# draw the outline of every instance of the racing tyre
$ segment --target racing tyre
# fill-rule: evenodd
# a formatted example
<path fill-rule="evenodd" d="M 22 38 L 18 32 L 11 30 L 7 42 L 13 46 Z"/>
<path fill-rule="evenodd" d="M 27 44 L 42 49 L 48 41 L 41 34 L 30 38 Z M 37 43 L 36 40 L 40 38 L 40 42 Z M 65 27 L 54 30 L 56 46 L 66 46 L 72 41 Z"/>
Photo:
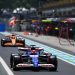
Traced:
<path fill-rule="evenodd" d="M 13 65 L 13 57 L 18 54 L 11 54 L 10 57 L 10 66 L 12 69 Z"/>
<path fill-rule="evenodd" d="M 25 47 L 25 39 L 23 42 L 23 47 Z"/>
<path fill-rule="evenodd" d="M 13 58 L 13 59 L 12 63 L 12 67 L 14 71 L 18 70 L 19 69 L 15 66 L 20 63 L 18 62 L 20 61 L 17 55 L 17 59 L 15 55 Z"/>
<path fill-rule="evenodd" d="M 1 40 L 1 46 L 5 47 L 4 46 L 4 44 L 2 38 Z"/>
<path fill-rule="evenodd" d="M 11 53 L 10 60 L 10 66 L 12 69 L 13 63 L 13 55 Z"/>
<path fill-rule="evenodd" d="M 57 71 L 57 68 L 58 64 L 56 55 L 52 55 L 51 57 L 50 55 L 50 64 L 53 64 L 55 66 L 51 68 L 48 69 L 52 71 Z"/>

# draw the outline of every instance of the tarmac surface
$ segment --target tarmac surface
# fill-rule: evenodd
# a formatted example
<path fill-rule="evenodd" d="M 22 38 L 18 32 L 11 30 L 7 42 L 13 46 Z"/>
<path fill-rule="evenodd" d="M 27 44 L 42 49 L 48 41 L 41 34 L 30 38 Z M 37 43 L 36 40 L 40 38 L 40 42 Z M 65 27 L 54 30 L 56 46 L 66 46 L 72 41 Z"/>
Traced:
<path fill-rule="evenodd" d="M 14 33 L 24 36 L 24 37 L 38 42 L 43 43 L 50 46 L 59 50 L 62 49 L 60 50 L 65 51 L 75 55 L 75 44 L 74 46 L 75 42 L 75 41 L 71 40 L 70 39 L 71 43 L 67 40 L 62 38 L 60 38 L 60 44 L 59 42 L 59 38 L 55 36 L 39 35 L 37 37 L 35 33 L 32 33 L 32 36 L 31 34 L 29 35 L 24 35 L 24 32 L 14 32 Z"/>
<path fill-rule="evenodd" d="M 7 73 L 3 67 L 0 61 L 0 75 L 9 75 Z"/>

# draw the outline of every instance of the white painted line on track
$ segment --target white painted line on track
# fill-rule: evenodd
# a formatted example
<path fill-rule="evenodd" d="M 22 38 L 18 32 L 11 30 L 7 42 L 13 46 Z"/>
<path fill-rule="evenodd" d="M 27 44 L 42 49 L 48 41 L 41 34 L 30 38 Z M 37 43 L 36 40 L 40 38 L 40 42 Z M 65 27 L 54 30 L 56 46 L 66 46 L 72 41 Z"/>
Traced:
<path fill-rule="evenodd" d="M 0 32 L 1 34 L 5 35 L 9 34 L 7 35 L 11 35 L 11 33 L 7 32 Z"/>
<path fill-rule="evenodd" d="M 0 57 L 0 61 L 2 65 L 6 71 L 8 75 L 14 75 L 12 71 L 10 69 L 5 62 L 2 57 Z"/>

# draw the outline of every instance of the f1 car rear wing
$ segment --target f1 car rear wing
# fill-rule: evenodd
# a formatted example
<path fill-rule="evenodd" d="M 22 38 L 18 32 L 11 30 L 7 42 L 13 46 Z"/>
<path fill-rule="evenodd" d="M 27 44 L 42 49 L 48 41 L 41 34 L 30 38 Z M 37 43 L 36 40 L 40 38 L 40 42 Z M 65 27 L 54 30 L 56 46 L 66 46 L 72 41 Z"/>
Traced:
<path fill-rule="evenodd" d="M 30 48 L 18 47 L 18 50 L 21 51 L 26 51 L 30 50 Z"/>
<path fill-rule="evenodd" d="M 33 49 L 29 47 L 30 48 L 26 47 L 28 48 L 22 47 L 18 47 L 18 50 L 21 51 L 29 51 Z M 44 49 L 42 48 L 35 48 L 35 50 L 39 50 L 40 51 Z"/>

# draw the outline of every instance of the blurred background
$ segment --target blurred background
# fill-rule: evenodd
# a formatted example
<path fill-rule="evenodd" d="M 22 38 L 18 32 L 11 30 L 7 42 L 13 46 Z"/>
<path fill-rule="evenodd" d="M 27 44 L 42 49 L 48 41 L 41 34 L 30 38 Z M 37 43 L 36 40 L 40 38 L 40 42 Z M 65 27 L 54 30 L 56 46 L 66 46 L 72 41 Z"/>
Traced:
<path fill-rule="evenodd" d="M 39 35 L 41 34 L 55 36 L 68 37 L 73 38 L 75 35 L 75 0 L 0 0 L 0 31 L 12 31 L 10 32 L 15 31 L 28 31 L 32 33 L 38 33 Z M 64 35 L 67 34 L 67 36 Z"/>

